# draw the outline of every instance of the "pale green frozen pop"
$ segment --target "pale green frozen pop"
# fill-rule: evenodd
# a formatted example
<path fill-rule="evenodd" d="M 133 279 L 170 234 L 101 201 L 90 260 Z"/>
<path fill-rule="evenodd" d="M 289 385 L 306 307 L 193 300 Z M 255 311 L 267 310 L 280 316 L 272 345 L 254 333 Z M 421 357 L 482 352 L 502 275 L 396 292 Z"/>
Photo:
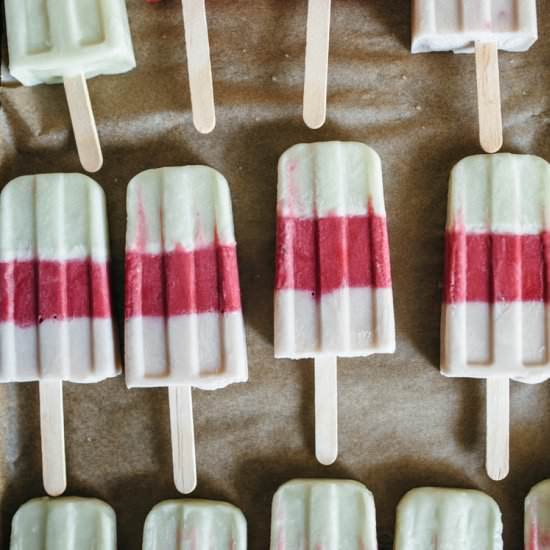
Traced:
<path fill-rule="evenodd" d="M 377 550 L 375 509 L 373 496 L 364 485 L 354 481 L 344 480 L 334 480 L 311 479 L 307 480 L 293 480 L 281 486 L 274 496 L 272 510 L 271 539 L 271 550 Z"/>
<path fill-rule="evenodd" d="M 241 511 L 233 505 L 223 502 L 204 500 L 173 500 L 163 502 L 154 507 L 147 517 L 144 529 L 143 550 L 246 550 L 247 546 L 246 521 Z"/>
<path fill-rule="evenodd" d="M 74 497 L 65 497 L 56 499 L 44 498 L 34 499 L 21 506 L 13 518 L 10 546 L 10 550 L 116 550 L 116 520 L 114 511 L 110 506 L 100 500 Z"/>

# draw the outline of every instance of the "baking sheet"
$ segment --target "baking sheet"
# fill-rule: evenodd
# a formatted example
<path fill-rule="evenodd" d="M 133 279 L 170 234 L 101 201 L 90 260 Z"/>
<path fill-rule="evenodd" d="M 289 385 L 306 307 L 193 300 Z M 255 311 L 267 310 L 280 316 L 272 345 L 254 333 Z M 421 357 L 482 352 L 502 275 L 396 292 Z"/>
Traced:
<path fill-rule="evenodd" d="M 250 361 L 250 383 L 212 392 L 194 391 L 199 485 L 194 497 L 228 500 L 243 509 L 249 523 L 249 549 L 268 548 L 271 498 L 279 484 L 296 477 L 335 477 L 361 480 L 375 493 L 380 549 L 391 548 L 396 504 L 408 489 L 424 485 L 478 488 L 494 497 L 503 510 L 506 548 L 522 547 L 523 500 L 531 485 L 550 476 L 550 385 L 511 384 L 511 473 L 504 482 L 489 481 L 484 470 L 484 382 L 446 379 L 438 373 L 440 293 L 448 174 L 453 164 L 468 154 L 478 154 L 474 57 L 449 54 L 410 55 L 410 6 L 407 0 L 335 0 L 333 4 L 327 125 L 313 132 L 301 122 L 306 0 L 207 0 L 218 124 L 213 134 L 201 137 L 191 124 L 180 3 L 172 0 L 153 6 L 141 0 L 129 0 L 129 14 L 139 67 L 128 75 L 96 78 L 89 85 L 105 156 L 105 166 L 95 177 L 107 192 L 112 248 L 112 273 L 119 324 L 122 329 L 125 191 L 128 181 L 143 169 L 192 163 L 209 164 L 223 173 L 231 184 Z M 398 350 L 395 355 L 339 361 L 340 460 L 332 467 L 317 465 L 313 450 L 313 369 L 310 361 L 273 360 L 272 334 L 276 164 L 279 155 L 294 143 L 333 139 L 363 141 L 378 150 L 383 161 L 395 296 Z M 147 512 L 160 500 L 178 497 L 172 483 L 167 397 L 165 389 L 126 390 L 122 377 L 91 386 L 65 384 L 68 494 L 103 498 L 116 509 L 120 550 L 140 549 L 142 527 Z M 0 184 L 29 173 L 80 171 L 62 86 L 0 89 Z M 550 23 L 548 2 L 539 2 L 540 40 L 527 54 L 500 54 L 506 151 L 550 156 Z M 13 384 L 0 387 L 0 470 L 1 547 L 8 546 L 11 516 L 24 501 L 42 495 L 37 384 Z"/>

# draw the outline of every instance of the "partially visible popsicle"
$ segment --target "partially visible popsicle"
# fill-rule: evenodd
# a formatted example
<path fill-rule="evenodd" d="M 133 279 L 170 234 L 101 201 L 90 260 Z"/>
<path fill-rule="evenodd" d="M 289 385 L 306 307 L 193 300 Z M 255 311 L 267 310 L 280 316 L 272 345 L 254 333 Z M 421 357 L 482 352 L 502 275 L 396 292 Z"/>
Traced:
<path fill-rule="evenodd" d="M 308 0 L 307 34 L 306 43 L 303 112 L 303 117 L 306 125 L 313 129 L 317 129 L 325 123 L 326 117 L 328 67 L 331 7 L 331 0 Z"/>
<path fill-rule="evenodd" d="M 442 315 L 441 370 L 445 376 L 487 378 L 487 466 L 489 475 L 498 480 L 508 474 L 509 379 L 535 384 L 550 378 L 550 355 L 548 351 L 550 328 L 548 321 L 548 289 L 550 281 L 548 248 L 550 231 L 550 166 L 544 159 L 527 155 L 498 154 L 473 156 L 460 161 L 451 172 L 446 237 L 444 300 Z"/>
<path fill-rule="evenodd" d="M 180 550 L 190 548 L 220 550 L 247 550 L 247 530 L 245 517 L 239 509 L 232 505 L 224 502 L 201 500 L 172 500 L 163 502 L 154 507 L 147 517 L 145 523 L 143 541 L 143 550 Z"/>
<path fill-rule="evenodd" d="M 502 145 L 502 129 L 498 59 L 498 49 L 510 51 L 526 51 L 537 39 L 537 23 L 536 0 L 479 0 L 475 1 L 463 0 L 413 0 L 412 45 L 412 53 L 451 50 L 458 53 L 476 52 L 476 60 L 480 133 L 480 143 L 485 151 L 491 153 L 498 151 Z"/>
<path fill-rule="evenodd" d="M 128 222 L 126 244 L 126 380 L 129 387 L 169 386 L 175 483 L 178 489 L 185 493 L 192 491 L 196 483 L 191 396 L 191 387 L 213 390 L 247 380 L 247 360 L 231 202 L 228 184 L 221 174 L 203 165 L 149 170 L 135 177 L 129 184 L 127 196 Z"/>
<path fill-rule="evenodd" d="M 116 550 L 116 521 L 115 514 L 112 508 L 100 500 L 74 497 L 65 497 L 56 499 L 43 498 L 33 499 L 19 508 L 13 519 L 10 546 L 10 550 Z"/>
<path fill-rule="evenodd" d="M 5 5 L 10 64 L 10 73 L 25 85 L 64 83 L 76 141 L 82 165 L 87 171 L 94 172 L 101 168 L 103 160 L 87 86 L 86 79 L 101 75 L 124 73 L 134 68 L 136 64 L 130 34 L 125 0 L 89 0 L 85 1 L 65 0 L 6 0 Z"/>
<path fill-rule="evenodd" d="M 280 358 L 315 358 L 316 455 L 320 462 L 330 465 L 337 457 L 337 393 L 336 358 L 366 356 L 375 353 L 392 353 L 395 348 L 395 336 L 389 250 L 383 192 L 381 161 L 375 151 L 363 144 L 350 142 L 327 142 L 297 145 L 286 151 L 279 161 L 275 295 L 275 357 Z"/>
<path fill-rule="evenodd" d="M 197 130 L 202 133 L 209 133 L 214 129 L 216 122 L 209 42 L 205 0 L 181 0 L 182 2 L 189 82 L 191 98 L 193 121 Z"/>
<path fill-rule="evenodd" d="M 279 488 L 273 499 L 271 531 L 271 550 L 316 550 L 320 549 L 357 550 L 377 550 L 375 503 L 372 493 L 363 485 L 354 481 L 344 480 L 306 479 L 287 482 Z"/>
<path fill-rule="evenodd" d="M 48 494 L 57 495 L 63 492 L 66 484 L 63 424 L 62 381 L 93 383 L 120 373 L 113 328 L 108 267 L 109 257 L 107 221 L 104 194 L 100 186 L 88 177 L 77 174 L 50 174 L 17 178 L 4 187 L 0 195 L 0 382 L 38 381 L 40 385 L 40 402 L 44 483 Z"/>
<path fill-rule="evenodd" d="M 550 547 L 550 480 L 546 480 L 539 483 L 532 488 L 525 500 L 525 521 L 524 538 L 525 550 L 548 550 Z"/>
<path fill-rule="evenodd" d="M 503 550 L 501 513 L 497 504 L 493 499 L 480 491 L 456 489 L 428 488 L 418 488 L 410 491 L 403 497 L 398 506 L 394 550 L 435 550 L 439 549 L 474 550 Z"/>

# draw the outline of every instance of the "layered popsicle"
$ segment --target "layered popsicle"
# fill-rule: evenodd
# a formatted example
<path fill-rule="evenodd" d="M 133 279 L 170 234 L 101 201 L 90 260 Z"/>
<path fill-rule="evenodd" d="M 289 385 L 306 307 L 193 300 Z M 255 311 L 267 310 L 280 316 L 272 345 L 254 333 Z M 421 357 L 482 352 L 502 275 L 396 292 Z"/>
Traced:
<path fill-rule="evenodd" d="M 395 336 L 389 252 L 380 158 L 372 149 L 360 143 L 344 142 L 328 142 L 296 145 L 283 154 L 279 163 L 275 297 L 275 356 L 279 358 L 316 358 L 316 388 L 324 392 L 316 395 L 317 412 L 324 416 L 331 432 L 317 433 L 319 437 L 327 436 L 330 440 L 324 451 L 318 448 L 318 458 L 323 462 L 331 462 L 336 458 L 337 446 L 335 438 L 336 410 L 336 357 L 367 356 L 374 353 L 392 353 L 395 348 Z"/>
<path fill-rule="evenodd" d="M 10 73 L 24 85 L 64 83 L 76 141 L 82 165 L 87 171 L 94 172 L 101 168 L 103 160 L 96 127 L 85 78 L 128 72 L 136 65 L 130 34 L 125 0 L 29 0 L 22 2 L 18 0 L 6 0 L 5 6 L 10 65 Z"/>
<path fill-rule="evenodd" d="M 531 383 L 542 382 L 550 377 L 550 357 L 547 346 L 550 336 L 550 326 L 548 322 L 548 251 L 550 220 L 550 166 L 544 159 L 527 155 L 498 154 L 468 157 L 457 164 L 451 173 L 447 224 L 444 296 L 442 315 L 441 369 L 446 376 L 488 378 L 488 390 L 496 399 L 488 395 L 488 405 L 501 407 L 492 416 L 500 427 L 494 431 L 507 439 L 500 442 L 505 446 L 506 460 L 503 471 L 489 473 L 503 477 L 507 474 L 508 432 L 508 379 Z M 488 408 L 488 437 L 491 437 L 491 416 Z M 488 452 L 492 452 L 494 440 L 488 442 Z"/>
<path fill-rule="evenodd" d="M 245 517 L 239 509 L 232 505 L 224 502 L 201 500 L 172 500 L 163 502 L 154 507 L 147 517 L 145 523 L 143 541 L 143 550 L 177 550 L 201 548 L 216 550 L 247 550 L 247 530 Z"/>
<path fill-rule="evenodd" d="M 191 413 L 190 388 L 216 389 L 247 380 L 247 358 L 230 194 L 226 180 L 215 170 L 202 166 L 187 166 L 146 171 L 133 179 L 129 185 L 127 197 L 126 284 L 125 330 L 126 334 L 126 379 L 129 387 L 170 387 L 173 431 L 182 418 L 174 413 L 176 405 Z"/>
<path fill-rule="evenodd" d="M 470 53 L 474 51 L 475 41 L 495 41 L 499 50 L 519 52 L 529 49 L 538 38 L 536 0 L 478 0 L 474 1 L 462 0 L 413 0 L 412 53 L 418 53 L 436 51 L 453 51 L 457 53 Z"/>
<path fill-rule="evenodd" d="M 355 481 L 343 480 L 312 480 L 294 480 L 286 483 L 279 488 L 273 499 L 271 531 L 271 550 L 316 550 L 320 549 L 357 550 L 377 550 L 375 505 L 372 493 L 363 485 Z"/>
<path fill-rule="evenodd" d="M 532 488 L 525 500 L 525 525 L 524 534 L 525 550 L 550 550 L 550 480 L 546 480 L 539 483 Z"/>
<path fill-rule="evenodd" d="M 419 488 L 410 491 L 401 499 L 397 510 L 396 531 L 393 550 L 436 550 L 440 549 L 473 550 L 503 550 L 501 513 L 497 504 L 493 499 L 480 491 L 456 489 L 428 488 Z"/>
<path fill-rule="evenodd" d="M 64 456 L 61 381 L 93 383 L 120 373 L 113 326 L 108 268 L 109 254 L 105 197 L 100 186 L 88 177 L 77 174 L 50 174 L 17 178 L 3 188 L 0 198 L 0 382 L 39 381 L 41 394 L 42 430 L 46 490 L 57 494 L 64 490 Z M 57 440 L 58 451 L 63 454 L 61 464 L 55 459 L 53 465 L 48 459 L 50 429 Z M 48 472 L 52 466 L 59 474 L 59 480 L 50 485 Z M 44 425 L 45 418 L 54 419 L 57 413 L 59 426 Z"/>
<path fill-rule="evenodd" d="M 437 51 L 453 51 L 459 53 L 475 52 L 477 83 L 479 130 L 480 143 L 484 151 L 495 154 L 502 146 L 503 138 L 498 58 L 498 50 L 525 51 L 537 40 L 537 17 L 536 0 L 413 0 L 412 43 L 412 52 L 417 53 Z"/>
<path fill-rule="evenodd" d="M 56 499 L 42 498 L 34 499 L 21 506 L 13 517 L 10 550 L 116 550 L 116 521 L 115 514 L 112 508 L 102 501 L 95 499 L 71 497 L 65 497 Z"/>

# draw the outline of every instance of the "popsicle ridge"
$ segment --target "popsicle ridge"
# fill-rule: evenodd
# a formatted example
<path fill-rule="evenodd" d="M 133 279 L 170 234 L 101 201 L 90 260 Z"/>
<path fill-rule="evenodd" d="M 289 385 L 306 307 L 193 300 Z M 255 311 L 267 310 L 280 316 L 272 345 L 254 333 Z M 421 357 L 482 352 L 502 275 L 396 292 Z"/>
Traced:
<path fill-rule="evenodd" d="M 215 389 L 233 382 L 246 381 L 247 373 L 239 278 L 229 188 L 223 176 L 210 168 L 202 166 L 186 166 L 146 171 L 133 179 L 128 188 L 128 216 L 126 266 L 126 288 L 127 382 L 130 387 L 140 386 L 189 385 L 206 389 Z"/>
<path fill-rule="evenodd" d="M 100 186 L 88 177 L 77 174 L 51 174 L 17 178 L 5 186 L 0 195 L 0 382 L 54 379 L 81 382 L 95 382 L 117 374 L 119 370 L 113 332 L 105 197 Z"/>
<path fill-rule="evenodd" d="M 449 376 L 491 377 L 506 376 L 525 382 L 539 382 L 549 377 L 550 357 L 547 345 L 550 328 L 549 318 L 550 244 L 550 165 L 542 159 L 527 155 L 496 154 L 468 157 L 457 164 L 451 173 L 445 260 L 442 336 L 442 372 Z"/>
<path fill-rule="evenodd" d="M 337 548 L 341 550 L 376 550 L 376 523 L 374 498 L 365 486 L 357 482 L 345 480 L 294 480 L 286 483 L 279 488 L 273 499 L 271 533 L 271 550 L 288 550 L 296 548 L 307 550 L 327 550 Z"/>
<path fill-rule="evenodd" d="M 30 327 L 48 321 L 55 320 L 59 321 L 83 318 L 102 319 L 110 319 L 112 315 L 110 299 L 110 288 L 107 264 L 87 260 L 69 260 L 64 262 L 29 260 L 25 261 L 0 262 L 0 280 L 5 281 L 0 287 L 0 322 L 11 322 L 20 327 Z"/>
<path fill-rule="evenodd" d="M 331 216 L 323 218 L 301 218 L 279 217 L 277 221 L 277 237 L 276 290 L 291 289 L 310 291 L 313 297 L 318 300 L 325 294 L 341 288 L 359 288 L 363 287 L 380 288 L 391 288 L 391 278 L 388 240 L 385 218 L 371 213 L 363 216 Z M 323 269 L 318 268 L 322 262 Z"/>
<path fill-rule="evenodd" d="M 126 72 L 134 68 L 136 64 L 130 34 L 125 0 L 95 0 L 87 3 L 76 0 L 7 0 L 5 4 L 10 55 L 10 73 L 27 87 L 42 83 L 60 83 L 63 78 L 83 74 L 88 78 L 103 74 L 114 74 Z"/>
<path fill-rule="evenodd" d="M 345 356 L 361 356 L 394 350 L 393 305 L 388 238 L 383 193 L 381 162 L 375 151 L 363 144 L 350 142 L 324 142 L 296 145 L 285 152 L 280 158 L 277 210 L 275 297 L 275 356 L 294 358 L 316 357 L 320 355 Z"/>
<path fill-rule="evenodd" d="M 221 550 L 246 550 L 246 521 L 241 511 L 232 505 L 225 502 L 187 499 L 166 501 L 155 506 L 147 516 L 144 529 L 143 550 L 177 550 L 188 546 L 193 549 L 214 548 Z"/>
<path fill-rule="evenodd" d="M 525 550 L 544 550 L 550 547 L 550 480 L 545 480 L 532 487 L 525 500 L 525 527 L 524 532 Z"/>

